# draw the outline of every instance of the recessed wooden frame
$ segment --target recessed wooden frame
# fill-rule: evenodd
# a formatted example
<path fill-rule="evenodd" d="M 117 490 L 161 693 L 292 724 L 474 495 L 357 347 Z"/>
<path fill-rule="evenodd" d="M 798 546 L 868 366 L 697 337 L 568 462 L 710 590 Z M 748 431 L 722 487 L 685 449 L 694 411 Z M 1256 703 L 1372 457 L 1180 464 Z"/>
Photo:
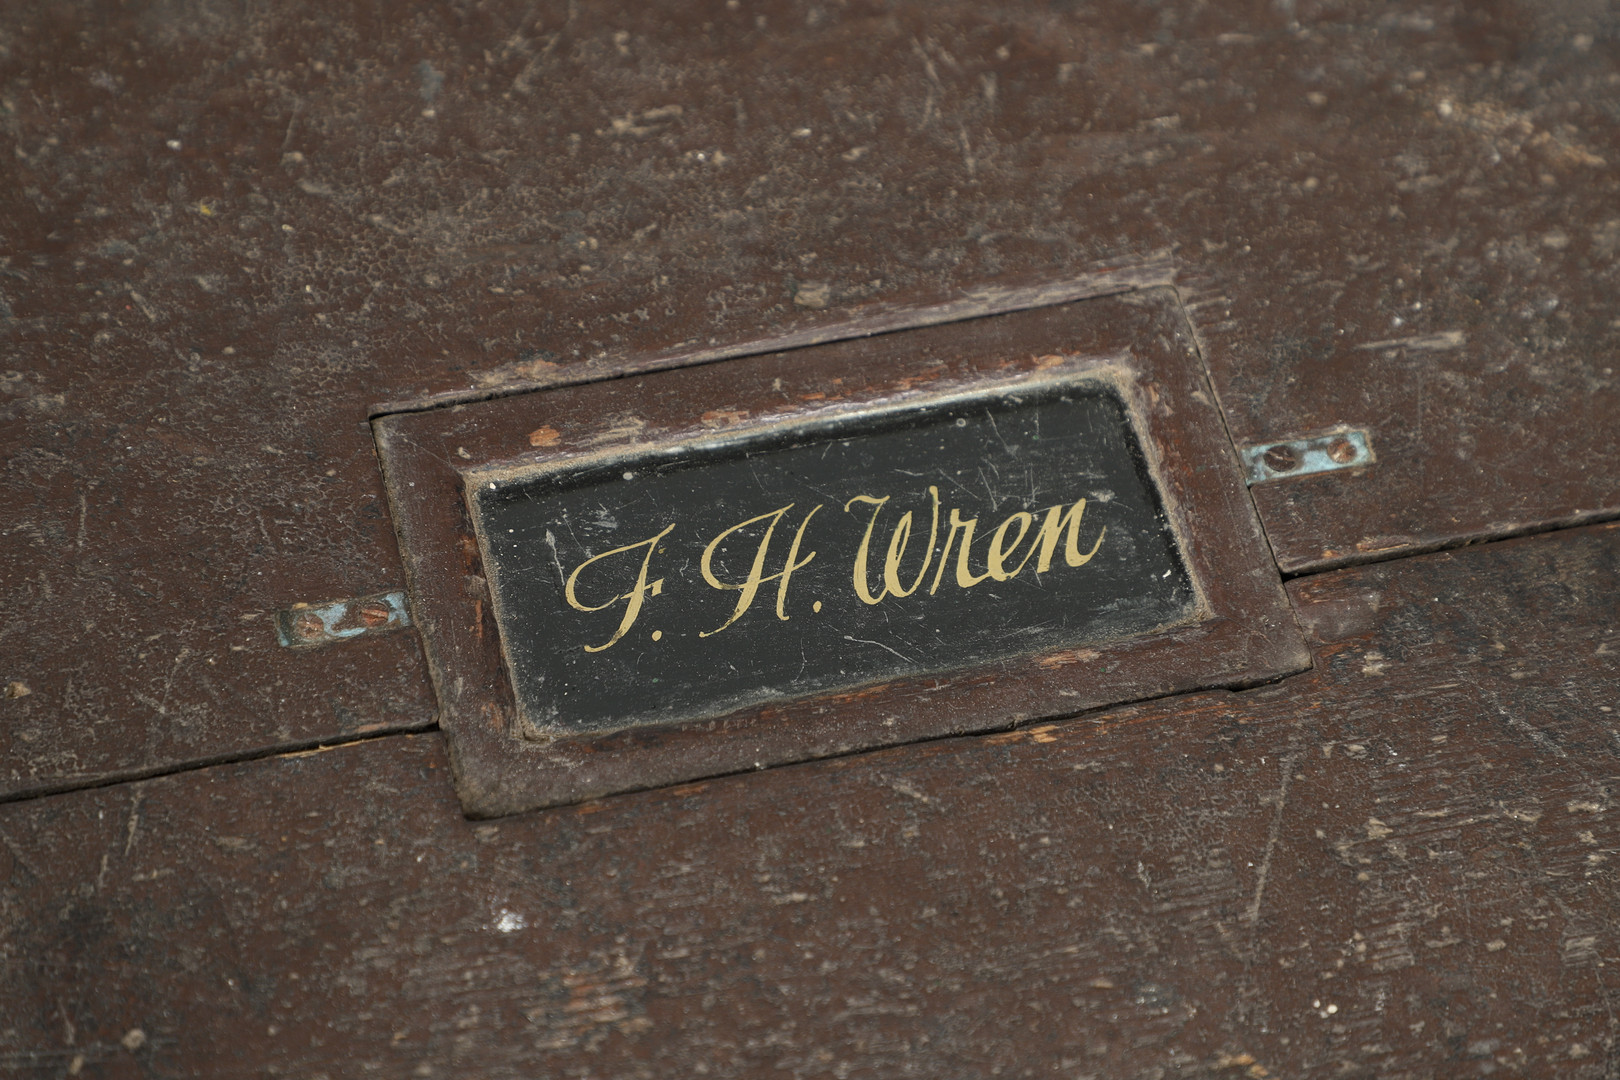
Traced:
<path fill-rule="evenodd" d="M 1170 288 L 1152 289 L 946 323 L 925 315 L 914 329 L 377 418 L 374 427 L 408 574 L 414 619 L 423 633 L 463 806 L 471 817 L 495 816 L 617 793 L 936 737 L 988 731 L 1112 704 L 1195 689 L 1249 685 L 1304 669 L 1308 658 L 1181 310 Z M 757 702 L 716 715 L 607 732 L 545 733 L 519 711 L 467 492 L 467 483 L 617 459 L 636 459 L 784 430 L 806 430 L 964 395 L 995 393 L 1054 381 L 1107 383 L 1124 405 L 1196 596 L 1195 608 L 1171 625 L 1130 636 L 966 663 L 951 670 L 883 679 L 787 699 Z"/>

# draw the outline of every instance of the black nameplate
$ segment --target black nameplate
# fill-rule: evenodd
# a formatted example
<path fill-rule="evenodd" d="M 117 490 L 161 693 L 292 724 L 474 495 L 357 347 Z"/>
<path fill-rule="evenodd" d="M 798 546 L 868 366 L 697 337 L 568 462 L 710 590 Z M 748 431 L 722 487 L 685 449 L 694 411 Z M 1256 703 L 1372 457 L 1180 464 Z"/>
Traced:
<path fill-rule="evenodd" d="M 532 730 L 562 735 L 714 716 L 747 705 L 953 669 L 1155 630 L 1189 618 L 1195 606 L 1193 589 L 1123 404 L 1109 384 L 1093 380 L 935 403 L 604 461 L 471 476 L 473 504 L 506 660 L 521 713 Z"/>

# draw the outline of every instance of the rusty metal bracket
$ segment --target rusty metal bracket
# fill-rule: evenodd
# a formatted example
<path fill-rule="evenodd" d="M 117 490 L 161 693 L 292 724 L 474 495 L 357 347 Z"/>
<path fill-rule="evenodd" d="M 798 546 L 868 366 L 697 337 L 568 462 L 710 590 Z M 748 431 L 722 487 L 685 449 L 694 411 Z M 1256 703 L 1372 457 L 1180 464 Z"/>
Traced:
<path fill-rule="evenodd" d="M 396 590 L 362 597 L 319 604 L 299 603 L 276 613 L 275 623 L 279 644 L 289 648 L 308 648 L 404 628 L 412 624 L 404 592 Z"/>
<path fill-rule="evenodd" d="M 1250 486 L 1266 482 L 1371 465 L 1376 459 L 1371 448 L 1369 432 L 1359 429 L 1342 429 L 1317 436 L 1256 444 L 1241 448 L 1240 453 L 1245 466 L 1247 482 Z"/>

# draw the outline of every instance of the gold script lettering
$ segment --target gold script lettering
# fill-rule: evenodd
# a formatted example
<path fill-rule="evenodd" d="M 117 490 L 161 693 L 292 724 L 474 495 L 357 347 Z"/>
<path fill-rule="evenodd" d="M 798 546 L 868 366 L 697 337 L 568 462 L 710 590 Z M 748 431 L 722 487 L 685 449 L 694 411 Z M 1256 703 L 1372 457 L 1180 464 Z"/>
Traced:
<path fill-rule="evenodd" d="M 625 611 L 617 630 L 607 642 L 598 646 L 584 646 L 584 651 L 594 653 L 606 650 L 622 639 L 637 619 L 646 597 L 660 595 L 665 579 L 660 578 L 648 584 L 647 580 L 651 558 L 658 542 L 676 527 L 673 522 L 655 536 L 643 541 L 609 550 L 587 559 L 574 568 L 565 582 L 565 597 L 570 606 L 582 612 L 596 612 L 620 601 L 627 601 Z M 582 571 L 600 561 L 639 548 L 647 548 L 642 557 L 635 585 L 628 591 L 594 606 L 581 603 L 576 594 L 577 582 Z"/>
<path fill-rule="evenodd" d="M 1005 570 L 1005 560 L 1020 545 L 1027 534 L 1033 521 L 1033 515 L 1022 511 L 1013 514 L 1003 521 L 992 536 L 987 561 L 988 575 L 998 581 L 1005 581 L 1017 575 L 1028 560 L 1028 554 L 1011 573 Z M 1009 544 L 1004 544 L 1007 530 L 1015 521 L 1019 527 L 1017 537 Z"/>
<path fill-rule="evenodd" d="M 950 552 L 960 530 L 962 539 L 958 546 L 955 578 L 959 587 L 970 588 L 987 579 L 1005 581 L 1017 576 L 1038 552 L 1036 573 L 1048 572 L 1061 539 L 1064 546 L 1064 561 L 1070 567 L 1082 567 L 1095 556 L 1106 534 L 1106 525 L 1088 552 L 1079 551 L 1078 533 L 1087 500 L 1082 498 L 1067 509 L 1061 504 L 1046 509 L 1044 519 L 1022 559 L 1010 570 L 1006 562 L 1018 549 L 1030 531 L 1035 516 L 1020 510 L 1002 521 L 991 537 L 984 574 L 972 574 L 969 565 L 969 554 L 978 518 L 962 519 L 957 508 L 951 510 L 950 529 L 929 594 L 936 592 L 949 561 Z M 1016 524 L 1017 534 L 1009 544 L 1006 539 L 1007 532 Z"/>
<path fill-rule="evenodd" d="M 852 574 L 854 589 L 859 597 L 865 604 L 874 605 L 880 602 L 882 596 L 875 596 L 870 592 L 867 572 L 869 548 L 872 535 L 879 513 L 883 505 L 889 501 L 890 496 L 877 497 L 866 495 L 857 495 L 846 502 L 844 512 L 848 513 L 853 505 L 858 502 L 868 503 L 874 507 L 856 555 Z"/>
<path fill-rule="evenodd" d="M 1106 532 L 1105 525 L 1090 551 L 1082 555 L 1078 546 L 1078 530 L 1088 501 L 1082 497 L 1065 512 L 1061 504 L 1049 508 L 1029 552 L 1018 566 L 1020 571 L 1038 546 L 1040 553 L 1036 568 L 1037 573 L 1045 573 L 1050 567 L 1064 522 L 1068 524 L 1065 546 L 1065 563 L 1071 567 L 1079 567 L 1089 562 L 1099 549 Z"/>
<path fill-rule="evenodd" d="M 813 551 L 800 560 L 799 554 L 805 531 L 811 519 L 824 504 L 819 504 L 807 514 L 797 530 L 783 569 L 775 574 L 765 575 L 764 570 L 768 549 L 777 525 L 794 503 L 743 521 L 721 532 L 706 546 L 700 561 L 700 570 L 706 582 L 716 589 L 738 591 L 740 595 L 730 618 L 718 628 L 698 634 L 704 638 L 720 633 L 738 620 L 749 608 L 762 585 L 772 581 L 778 581 L 776 612 L 779 619 L 787 621 L 789 617 L 785 611 L 786 595 L 792 573 L 808 564 L 817 554 Z M 712 564 L 714 553 L 726 538 L 746 527 L 768 519 L 770 523 L 756 549 L 748 577 L 742 582 L 734 583 L 722 582 L 714 574 Z"/>
<path fill-rule="evenodd" d="M 958 587 L 969 588 L 985 580 L 990 574 L 973 575 L 968 567 L 969 552 L 978 518 L 963 520 L 957 508 L 952 508 L 950 518 L 950 528 L 941 557 L 941 562 L 930 589 L 931 596 L 937 589 L 949 560 L 950 549 L 959 529 L 962 533 L 962 540 L 958 548 L 958 558 L 955 576 Z"/>
<path fill-rule="evenodd" d="M 907 511 L 895 525 L 888 544 L 883 573 L 884 587 L 876 596 L 870 591 L 868 570 L 871 539 L 881 510 L 891 496 L 876 497 L 867 495 L 856 495 L 845 504 L 845 513 L 858 501 L 873 505 L 873 510 L 857 552 L 852 574 L 854 589 L 861 600 L 868 605 L 875 605 L 890 595 L 901 597 L 909 596 L 919 588 L 932 562 L 939 524 L 940 502 L 937 486 L 929 486 L 932 508 L 931 525 L 923 563 L 910 587 L 903 587 L 899 577 L 900 566 L 910 541 L 913 524 L 913 511 Z"/>
<path fill-rule="evenodd" d="M 896 526 L 889 543 L 885 563 L 884 579 L 886 593 L 901 597 L 910 596 L 920 586 L 931 564 L 939 525 L 940 501 L 937 486 L 929 486 L 929 492 L 932 504 L 932 517 L 929 537 L 925 551 L 925 559 L 910 588 L 902 588 L 899 578 L 899 566 L 909 542 L 913 516 L 911 511 L 907 511 Z"/>
<path fill-rule="evenodd" d="M 786 613 L 785 606 L 790 577 L 794 571 L 803 567 L 816 557 L 816 552 L 812 552 L 801 561 L 798 556 L 805 531 L 812 517 L 821 509 L 824 504 L 819 504 L 807 514 L 801 523 L 790 546 L 787 561 L 779 577 L 776 607 L 777 618 L 782 621 L 788 621 L 789 617 Z"/>

